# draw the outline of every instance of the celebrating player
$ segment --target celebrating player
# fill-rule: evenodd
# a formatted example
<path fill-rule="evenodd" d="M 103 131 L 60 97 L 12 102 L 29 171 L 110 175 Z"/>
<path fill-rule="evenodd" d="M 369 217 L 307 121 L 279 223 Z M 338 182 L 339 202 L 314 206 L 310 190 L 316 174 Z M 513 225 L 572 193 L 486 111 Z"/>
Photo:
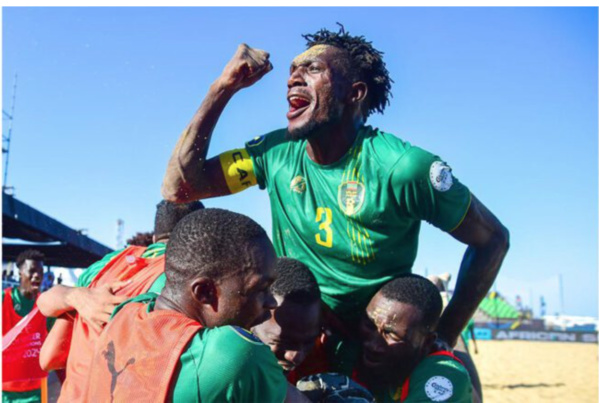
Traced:
<path fill-rule="evenodd" d="M 276 258 L 272 244 L 261 227 L 247 216 L 219 209 L 206 209 L 187 215 L 174 229 L 166 251 L 166 284 L 160 295 L 149 293 L 138 296 L 118 307 L 97 342 L 90 375 L 84 386 L 87 390 L 86 401 L 104 401 L 127 402 L 133 401 L 214 402 L 282 402 L 287 397 L 303 400 L 302 394 L 288 384 L 276 359 L 268 347 L 247 330 L 269 318 L 270 312 L 277 304 L 269 289 L 275 278 L 274 265 Z"/>
<path fill-rule="evenodd" d="M 107 255 L 101 260 L 93 264 L 80 276 L 76 287 L 56 286 L 41 295 L 39 299 L 40 310 L 48 317 L 60 317 L 43 346 L 40 357 L 40 364 L 46 369 L 67 368 L 65 381 L 61 389 L 60 402 L 68 402 L 81 400 L 83 392 L 82 386 L 88 375 L 94 346 L 103 326 L 107 322 L 115 307 L 129 298 L 149 291 L 158 292 L 164 287 L 166 280 L 164 272 L 164 255 L 171 232 L 177 223 L 185 216 L 204 207 L 201 202 L 193 202 L 179 205 L 162 200 L 157 206 L 154 227 L 154 243 L 146 247 L 131 246 Z"/>
<path fill-rule="evenodd" d="M 43 276 L 43 265 L 44 255 L 38 250 L 29 249 L 24 251 L 17 256 L 16 263 L 19 273 L 19 286 L 14 288 L 8 288 L 2 291 L 2 334 L 5 335 L 33 310 L 39 295 Z M 31 355 L 23 359 L 23 352 L 19 351 L 20 355 L 15 354 L 10 356 L 3 354 L 3 360 L 5 365 L 2 388 L 3 402 L 33 402 L 40 401 L 42 381 L 39 377 L 42 372 L 36 360 L 31 360 Z M 52 326 L 53 320 L 46 321 L 38 312 L 29 322 L 24 332 L 30 335 L 36 335 L 34 344 L 43 343 L 48 329 Z M 12 380 L 17 373 L 29 373 L 29 379 Z M 34 346 L 35 354 L 39 354 L 39 346 Z"/>
<path fill-rule="evenodd" d="M 225 195 L 238 192 L 256 184 L 268 190 L 272 209 L 274 246 L 278 255 L 298 259 L 310 268 L 318 281 L 324 303 L 333 311 L 327 322 L 341 324 L 354 334 L 359 315 L 382 284 L 411 271 L 416 255 L 421 221 L 427 221 L 468 246 L 461 264 L 454 296 L 440 320 L 438 328 L 439 339 L 447 347 L 455 345 L 458 336 L 493 283 L 508 248 L 508 231 L 498 220 L 454 175 L 449 165 L 437 156 L 385 132 L 366 125 L 367 118 L 374 112 L 382 113 L 389 102 L 391 80 L 380 52 L 362 37 L 349 35 L 343 29 L 336 34 L 325 29 L 305 37 L 308 49 L 293 60 L 288 81 L 288 126 L 251 140 L 244 147 L 207 159 L 211 136 L 220 115 L 229 101 L 239 90 L 252 85 L 272 69 L 268 53 L 242 44 L 214 83 L 176 145 L 168 165 L 163 185 L 163 197 L 179 202 Z"/>
<path fill-rule="evenodd" d="M 288 380 L 293 384 L 301 376 L 325 371 L 329 369 L 322 360 L 310 360 L 309 366 L 301 366 L 313 348 L 321 331 L 321 315 L 320 292 L 314 276 L 304 264 L 294 259 L 283 257 L 277 259 L 275 270 L 276 278 L 270 289 L 279 306 L 271 312 L 271 318 L 252 329 L 255 335 L 270 347 L 287 376 Z"/>
<path fill-rule="evenodd" d="M 434 352 L 433 346 L 436 336 L 435 329 L 442 310 L 442 301 L 437 289 L 428 279 L 415 275 L 404 275 L 384 285 L 369 303 L 360 328 L 363 349 L 361 361 L 354 375 L 365 383 L 369 390 L 373 392 L 378 402 L 423 402 L 436 401 L 459 402 L 472 402 L 472 387 L 468 373 L 462 362 L 452 354 L 446 351 Z"/>

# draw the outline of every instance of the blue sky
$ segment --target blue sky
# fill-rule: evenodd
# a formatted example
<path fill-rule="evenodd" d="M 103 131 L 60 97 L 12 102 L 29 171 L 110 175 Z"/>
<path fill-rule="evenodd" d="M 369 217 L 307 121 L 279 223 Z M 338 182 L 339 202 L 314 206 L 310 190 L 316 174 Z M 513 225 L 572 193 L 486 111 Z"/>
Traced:
<path fill-rule="evenodd" d="M 270 51 L 274 70 L 252 87 L 237 94 L 225 111 L 215 131 L 209 156 L 244 144 L 247 139 L 286 125 L 286 83 L 290 61 L 306 47 L 301 35 L 323 28 L 336 29 L 339 20 L 350 33 L 363 35 L 384 52 L 387 66 L 394 81 L 392 102 L 384 114 L 372 116 L 369 123 L 442 156 L 452 167 L 455 175 L 510 228 L 512 245 L 497 282 L 497 290 L 512 299 L 518 294 L 539 313 L 539 296 L 545 296 L 548 314 L 560 311 L 558 276 L 563 275 L 565 313 L 597 316 L 597 8 L 185 8 L 3 8 L 3 110 L 10 111 L 14 74 L 19 75 L 8 179 L 18 198 L 74 228 L 86 228 L 92 238 L 114 247 L 117 218 L 125 219 L 125 237 L 152 228 L 155 204 L 160 200 L 160 186 L 168 158 L 178 137 L 201 102 L 207 90 L 241 42 Z M 465 247 L 437 229 L 424 224 L 414 272 L 423 274 L 450 271 L 455 277 Z M 255 188 L 234 196 L 206 201 L 207 206 L 223 207 L 250 215 L 269 230 L 271 223 L 267 193 Z"/>

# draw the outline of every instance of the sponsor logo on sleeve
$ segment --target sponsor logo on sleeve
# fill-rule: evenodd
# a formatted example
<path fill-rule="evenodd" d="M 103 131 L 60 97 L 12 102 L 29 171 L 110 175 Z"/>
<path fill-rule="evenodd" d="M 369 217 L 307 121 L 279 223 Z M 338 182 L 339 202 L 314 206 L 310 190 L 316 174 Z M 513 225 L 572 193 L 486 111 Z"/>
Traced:
<path fill-rule="evenodd" d="M 447 378 L 442 376 L 433 376 L 426 382 L 425 387 L 425 392 L 428 398 L 436 402 L 440 402 L 448 400 L 453 394 L 453 385 L 451 381 Z"/>
<path fill-rule="evenodd" d="M 431 164 L 429 175 L 431 183 L 435 189 L 441 192 L 445 192 L 451 188 L 453 184 L 453 178 L 452 174 L 451 169 L 445 162 L 441 161 L 436 161 Z"/>
<path fill-rule="evenodd" d="M 262 143 L 265 137 L 263 134 L 262 136 L 258 136 L 247 142 L 247 146 L 250 147 L 254 147 Z"/>

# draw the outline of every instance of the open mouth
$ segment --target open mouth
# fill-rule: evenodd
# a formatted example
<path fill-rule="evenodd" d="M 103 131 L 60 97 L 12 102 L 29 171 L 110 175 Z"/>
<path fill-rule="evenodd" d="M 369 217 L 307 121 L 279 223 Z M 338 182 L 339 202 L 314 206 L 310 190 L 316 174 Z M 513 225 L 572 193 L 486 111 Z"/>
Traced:
<path fill-rule="evenodd" d="M 300 95 L 294 95 L 296 94 L 288 96 L 289 110 L 286 117 L 290 120 L 296 118 L 306 110 L 310 105 L 310 99 L 304 96 Z"/>

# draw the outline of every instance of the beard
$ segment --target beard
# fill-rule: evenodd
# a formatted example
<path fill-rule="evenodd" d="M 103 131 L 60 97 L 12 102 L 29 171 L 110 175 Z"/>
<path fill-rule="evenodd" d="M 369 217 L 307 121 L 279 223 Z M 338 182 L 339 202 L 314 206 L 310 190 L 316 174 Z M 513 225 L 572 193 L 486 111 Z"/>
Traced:
<path fill-rule="evenodd" d="M 340 103 L 335 101 L 331 98 L 328 98 L 326 103 L 320 106 L 319 110 L 312 114 L 305 124 L 302 125 L 291 130 L 288 128 L 287 133 L 289 138 L 293 140 L 300 140 L 313 138 L 317 135 L 324 135 L 332 127 L 338 124 L 342 121 L 343 108 Z"/>

